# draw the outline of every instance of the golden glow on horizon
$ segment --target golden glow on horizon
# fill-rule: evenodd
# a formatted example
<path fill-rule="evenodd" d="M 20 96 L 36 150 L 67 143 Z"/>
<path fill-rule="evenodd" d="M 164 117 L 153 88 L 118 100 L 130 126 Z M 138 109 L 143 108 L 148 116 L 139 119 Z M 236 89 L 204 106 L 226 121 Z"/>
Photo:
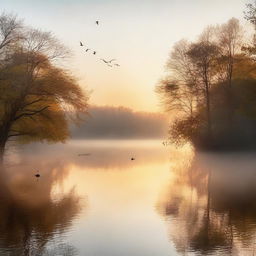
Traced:
<path fill-rule="evenodd" d="M 218 0 L 214 1 L 202 0 L 142 1 L 138 2 L 132 1 L 82 1 L 78 0 L 72 1 L 34 1 L 4 0 L 0 2 L 3 10 L 17 13 L 19 17 L 24 18 L 26 24 L 46 30 L 50 30 L 66 45 L 73 51 L 74 55 L 68 66 L 79 79 L 81 85 L 92 91 L 90 103 L 100 105 L 124 106 L 143 111 L 156 111 L 160 110 L 157 96 L 154 91 L 155 85 L 164 74 L 164 67 L 173 43 L 183 38 L 195 38 L 207 25 L 224 22 L 233 16 L 242 19 L 246 0 L 232 0 L 232 6 L 230 1 L 224 1 Z M 115 58 L 121 66 L 112 69 L 105 65 L 98 58 Z M 87 46 L 97 51 L 96 56 L 85 53 L 85 49 L 79 46 L 79 40 Z M 95 20 L 100 20 L 100 25 L 96 27 Z"/>

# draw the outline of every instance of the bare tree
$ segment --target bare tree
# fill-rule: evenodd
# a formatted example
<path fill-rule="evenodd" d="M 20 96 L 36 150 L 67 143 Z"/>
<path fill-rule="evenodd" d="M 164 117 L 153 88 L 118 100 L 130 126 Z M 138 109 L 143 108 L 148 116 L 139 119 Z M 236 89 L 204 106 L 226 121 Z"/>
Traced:
<path fill-rule="evenodd" d="M 185 119 L 195 122 L 197 118 L 195 115 L 199 107 L 205 106 L 207 123 L 208 136 L 211 136 L 212 125 L 211 116 L 211 111 L 210 90 L 216 79 L 216 64 L 219 54 L 219 49 L 217 45 L 211 42 L 212 29 L 207 29 L 200 37 L 198 43 L 190 43 L 184 40 L 182 40 L 175 44 L 174 48 L 170 55 L 170 59 L 167 64 L 167 68 L 170 74 L 156 87 L 156 91 L 160 94 L 162 103 L 168 112 L 174 110 L 179 116 L 183 115 Z"/>
<path fill-rule="evenodd" d="M 219 28 L 217 36 L 218 36 L 218 44 L 221 50 L 222 57 L 223 63 L 225 67 L 225 72 L 226 76 L 225 81 L 227 81 L 228 87 L 231 88 L 232 86 L 232 80 L 234 65 L 237 59 L 237 55 L 241 53 L 242 41 L 243 32 L 238 19 L 232 18 L 226 23 L 222 24 Z"/>
<path fill-rule="evenodd" d="M 256 31 L 256 2 L 255 0 L 251 3 L 246 4 L 247 9 L 244 13 L 246 21 L 247 20 L 254 25 Z"/>
<path fill-rule="evenodd" d="M 13 46 L 13 44 L 15 44 L 21 39 L 22 39 L 21 29 L 23 25 L 21 21 L 17 19 L 17 16 L 10 14 L 9 14 L 4 13 L 0 14 L 0 54 L 3 54 L 3 50 L 9 47 L 9 46 Z"/>
<path fill-rule="evenodd" d="M 170 58 L 166 66 L 169 74 L 166 78 L 162 80 L 156 88 L 156 92 L 160 95 L 161 99 L 163 105 L 167 111 L 175 111 L 176 114 L 189 116 L 193 116 L 194 110 L 199 101 L 200 97 L 200 93 L 198 93 L 197 82 L 197 77 L 193 70 L 192 64 L 187 54 L 190 46 L 189 42 L 185 40 L 181 40 L 175 44 L 174 48 L 170 55 Z"/>
<path fill-rule="evenodd" d="M 223 24 L 219 27 L 217 32 L 218 42 L 219 47 L 221 51 L 221 56 L 219 60 L 219 67 L 222 67 L 222 74 L 224 74 L 224 78 L 222 81 L 225 86 L 226 84 L 226 100 L 228 104 L 228 118 L 227 116 L 228 122 L 229 130 L 232 131 L 233 119 L 233 108 L 232 84 L 233 78 L 234 66 L 238 61 L 242 57 L 238 55 L 241 53 L 242 43 L 243 30 L 239 23 L 239 20 L 232 18 L 228 22 Z"/>
<path fill-rule="evenodd" d="M 219 54 L 219 50 L 218 46 L 212 43 L 208 41 L 200 41 L 191 45 L 189 50 L 187 54 L 191 60 L 191 63 L 193 63 L 193 68 L 194 72 L 199 79 L 199 86 L 204 92 L 204 96 L 206 104 L 206 110 L 207 124 L 208 136 L 211 137 L 212 133 L 211 107 L 211 101 L 210 92 L 216 73 L 215 69 L 216 63 L 216 59 Z"/>

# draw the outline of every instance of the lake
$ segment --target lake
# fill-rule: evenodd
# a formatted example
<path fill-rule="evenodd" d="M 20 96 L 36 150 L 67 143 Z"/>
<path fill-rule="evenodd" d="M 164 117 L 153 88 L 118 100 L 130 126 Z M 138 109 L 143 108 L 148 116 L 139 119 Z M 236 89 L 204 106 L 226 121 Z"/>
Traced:
<path fill-rule="evenodd" d="M 188 145 L 178 149 L 172 146 L 165 147 L 159 140 L 145 141 L 108 140 L 104 141 L 90 140 L 86 141 L 72 141 L 66 144 L 46 145 L 34 144 L 17 148 L 9 147 L 0 179 L 0 255 L 50 255 L 115 256 L 158 256 L 181 255 L 256 255 L 256 153 L 195 153 Z M 41 174 L 38 179 L 34 174 Z"/>

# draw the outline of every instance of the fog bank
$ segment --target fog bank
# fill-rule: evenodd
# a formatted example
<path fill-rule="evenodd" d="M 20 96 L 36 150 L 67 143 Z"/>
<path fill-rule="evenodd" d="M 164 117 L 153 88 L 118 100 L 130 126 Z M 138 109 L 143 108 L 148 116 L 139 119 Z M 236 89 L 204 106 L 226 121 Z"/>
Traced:
<path fill-rule="evenodd" d="M 71 134 L 73 139 L 87 139 L 104 138 L 111 139 L 115 138 L 119 139 L 121 138 L 130 139 L 134 138 L 147 139 L 159 139 L 166 138 L 168 130 L 168 123 L 167 118 L 164 114 L 145 112 L 135 112 L 130 109 L 121 107 L 96 107 L 94 106 L 89 109 L 90 116 L 78 127 L 72 126 L 71 129 Z"/>

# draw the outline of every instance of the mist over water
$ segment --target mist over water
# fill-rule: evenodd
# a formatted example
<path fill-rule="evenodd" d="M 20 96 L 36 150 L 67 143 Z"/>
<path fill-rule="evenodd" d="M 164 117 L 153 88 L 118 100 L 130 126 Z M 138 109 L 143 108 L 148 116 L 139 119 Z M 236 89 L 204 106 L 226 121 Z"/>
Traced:
<path fill-rule="evenodd" d="M 8 150 L 5 163 L 1 173 L 0 200 L 0 255 L 82 255 L 115 256 L 216 255 L 252 255 L 256 253 L 254 248 L 256 229 L 256 153 L 227 153 L 217 154 L 195 153 L 188 145 L 178 149 L 172 146 L 166 147 L 158 140 L 100 140 L 80 141 L 76 140 L 66 144 L 46 145 L 36 144 Z M 40 178 L 35 177 L 36 172 L 41 174 Z"/>

